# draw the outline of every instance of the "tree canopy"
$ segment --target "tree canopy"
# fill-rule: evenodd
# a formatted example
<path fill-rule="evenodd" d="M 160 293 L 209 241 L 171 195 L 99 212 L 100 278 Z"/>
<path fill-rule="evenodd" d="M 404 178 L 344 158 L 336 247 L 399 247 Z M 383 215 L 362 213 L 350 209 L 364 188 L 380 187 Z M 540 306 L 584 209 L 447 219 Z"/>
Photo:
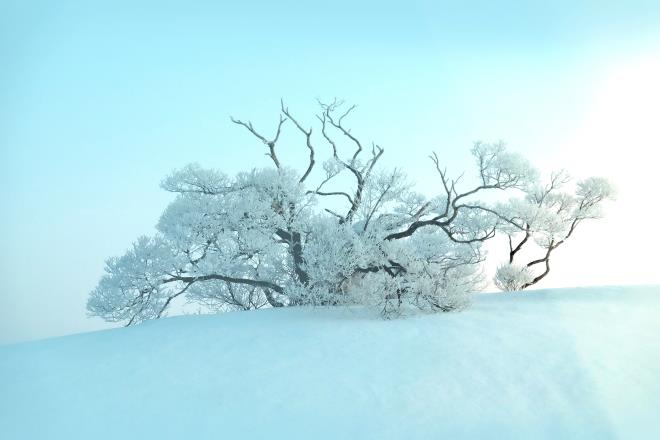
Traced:
<path fill-rule="evenodd" d="M 502 143 L 476 143 L 471 151 L 475 161 L 476 184 L 464 187 L 460 178 L 452 178 L 433 152 L 430 164 L 438 172 L 437 195 L 429 198 L 416 191 L 403 171 L 381 169 L 378 164 L 385 150 L 377 144 L 363 144 L 344 123 L 355 107 L 345 108 L 340 101 L 320 105 L 319 124 L 320 136 L 313 136 L 312 128 L 304 128 L 283 103 L 275 135 L 267 138 L 249 122 L 231 119 L 264 144 L 273 166 L 245 171 L 231 177 L 193 163 L 168 175 L 160 186 L 176 196 L 161 216 L 154 237 L 140 237 L 124 256 L 107 259 L 106 272 L 88 299 L 89 314 L 129 325 L 162 316 L 180 295 L 211 310 L 249 309 L 303 305 L 367 304 L 378 307 L 385 317 L 395 316 L 408 307 L 429 311 L 451 311 L 467 306 L 469 294 L 484 285 L 482 266 L 485 256 L 482 244 L 500 232 L 510 237 L 510 266 L 517 251 L 531 239 L 546 251 L 545 257 L 526 265 L 524 271 L 511 266 L 499 271 L 499 286 L 506 289 L 526 288 L 548 274 L 550 253 L 566 240 L 583 220 L 600 217 L 600 205 L 613 194 L 609 184 L 605 179 L 593 178 L 580 182 L 574 195 L 559 191 L 569 181 L 564 173 L 555 174 L 546 188 L 539 185 L 538 173 L 522 156 L 508 151 Z M 303 170 L 294 170 L 281 163 L 278 157 L 280 133 L 288 120 L 301 135 L 308 164 Z M 477 199 L 486 192 L 510 195 L 511 201 L 490 205 Z M 533 276 L 533 266 L 544 262 L 547 271 Z M 314 186 L 308 183 L 312 174 L 317 177 Z M 320 166 L 318 155 L 327 152 Z"/>

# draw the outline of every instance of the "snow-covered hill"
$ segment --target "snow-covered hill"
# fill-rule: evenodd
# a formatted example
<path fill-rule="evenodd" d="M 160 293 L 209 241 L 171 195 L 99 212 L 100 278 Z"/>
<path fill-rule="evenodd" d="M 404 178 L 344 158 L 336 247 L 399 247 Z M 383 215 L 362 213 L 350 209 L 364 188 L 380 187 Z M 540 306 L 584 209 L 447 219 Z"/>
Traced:
<path fill-rule="evenodd" d="M 364 309 L 290 309 L 167 318 L 133 327 L 0 347 L 0 439 L 337 439 L 542 438 L 660 438 L 660 286 L 547 290 L 515 294 L 479 294 L 470 309 L 460 313 L 419 316 L 385 322 Z"/>

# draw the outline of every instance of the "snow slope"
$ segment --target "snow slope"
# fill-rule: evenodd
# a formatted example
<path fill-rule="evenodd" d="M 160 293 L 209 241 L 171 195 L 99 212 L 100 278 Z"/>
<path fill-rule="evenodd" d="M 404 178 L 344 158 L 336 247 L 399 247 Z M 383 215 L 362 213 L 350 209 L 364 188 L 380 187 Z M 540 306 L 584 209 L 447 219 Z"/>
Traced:
<path fill-rule="evenodd" d="M 660 438 L 660 286 L 546 290 L 515 294 L 481 294 L 466 312 L 383 321 L 365 309 L 290 309 L 167 318 L 133 327 L 0 347 L 0 439 L 305 439 L 572 438 Z"/>

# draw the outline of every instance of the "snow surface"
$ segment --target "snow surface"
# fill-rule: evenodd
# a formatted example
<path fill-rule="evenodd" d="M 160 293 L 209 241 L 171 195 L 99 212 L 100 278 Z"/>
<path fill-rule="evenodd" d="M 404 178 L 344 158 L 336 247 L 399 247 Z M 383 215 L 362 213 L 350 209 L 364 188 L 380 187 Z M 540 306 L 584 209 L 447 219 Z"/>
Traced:
<path fill-rule="evenodd" d="M 418 316 L 385 322 L 366 309 L 297 308 L 168 318 L 132 327 L 0 347 L 0 439 L 342 439 L 537 438 L 660 438 L 660 286 L 566 289 L 478 295 L 470 309 L 460 313 Z"/>

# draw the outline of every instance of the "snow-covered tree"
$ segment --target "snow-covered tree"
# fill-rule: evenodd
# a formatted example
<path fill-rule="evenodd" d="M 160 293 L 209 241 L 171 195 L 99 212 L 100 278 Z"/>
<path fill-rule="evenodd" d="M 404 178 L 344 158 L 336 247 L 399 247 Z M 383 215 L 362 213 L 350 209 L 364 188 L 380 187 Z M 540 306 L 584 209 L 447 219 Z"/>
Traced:
<path fill-rule="evenodd" d="M 383 170 L 378 166 L 385 149 L 375 144 L 365 145 L 344 123 L 355 107 L 344 109 L 339 101 L 321 105 L 316 136 L 283 105 L 274 136 L 266 137 L 249 122 L 231 119 L 263 143 L 274 166 L 246 171 L 233 177 L 194 164 L 173 172 L 163 180 L 162 187 L 176 196 L 161 216 L 155 237 L 139 239 L 124 256 L 107 260 L 106 273 L 88 299 L 89 314 L 129 325 L 164 315 L 175 299 L 184 295 L 188 301 L 216 310 L 305 305 L 367 304 L 378 306 L 385 316 L 393 316 L 410 307 L 435 312 L 459 309 L 467 304 L 468 294 L 482 284 L 483 243 L 494 236 L 501 219 L 493 209 L 474 199 L 485 192 L 528 188 L 537 175 L 527 161 L 498 144 L 476 143 L 472 151 L 477 167 L 477 183 L 465 190 L 441 168 L 438 154 L 430 156 L 439 176 L 437 194 L 430 199 L 415 191 L 402 170 Z M 301 173 L 282 164 L 277 156 L 282 128 L 288 120 L 302 137 L 307 164 Z M 321 142 L 328 153 L 321 167 L 316 166 Z M 581 199 L 591 200 L 589 183 L 584 183 Z"/>
<path fill-rule="evenodd" d="M 508 291 L 518 291 L 523 289 L 528 284 L 533 281 L 534 277 L 529 267 L 525 266 L 519 266 L 512 263 L 506 263 L 498 267 L 494 279 L 494 283 L 499 290 Z"/>
<path fill-rule="evenodd" d="M 577 227 L 586 220 L 602 218 L 603 202 L 613 199 L 615 192 L 613 186 L 606 178 L 592 177 L 577 182 L 572 191 L 567 186 L 572 182 L 569 176 L 564 170 L 552 174 L 547 185 L 534 184 L 524 188 L 524 197 L 511 199 L 508 203 L 497 206 L 492 212 L 500 218 L 502 222 L 500 229 L 507 235 L 509 246 L 508 263 L 499 268 L 494 279 L 496 286 L 503 290 L 521 290 L 540 282 L 550 271 L 550 261 L 552 252 L 564 243 L 573 235 Z M 541 252 L 539 258 L 532 258 L 521 266 L 513 263 L 516 256 L 522 255 L 524 249 L 534 246 Z"/>

